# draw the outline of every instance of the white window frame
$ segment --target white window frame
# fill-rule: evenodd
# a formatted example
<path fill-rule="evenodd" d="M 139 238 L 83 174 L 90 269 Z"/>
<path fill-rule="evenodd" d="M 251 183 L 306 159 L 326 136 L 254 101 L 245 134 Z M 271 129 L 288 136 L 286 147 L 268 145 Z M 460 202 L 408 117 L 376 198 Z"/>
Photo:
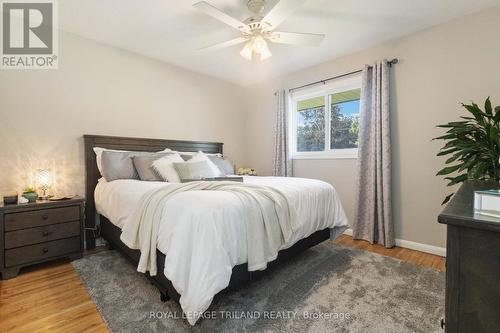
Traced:
<path fill-rule="evenodd" d="M 289 99 L 289 117 L 290 121 L 289 126 L 290 148 L 292 159 L 358 159 L 358 148 L 346 149 L 330 149 L 331 103 L 331 95 L 350 90 L 361 88 L 361 75 L 354 76 L 332 81 L 323 85 L 297 91 L 290 94 Z M 303 100 L 324 96 L 325 104 L 325 150 L 316 152 L 297 152 L 297 128 L 298 120 L 297 103 Z"/>

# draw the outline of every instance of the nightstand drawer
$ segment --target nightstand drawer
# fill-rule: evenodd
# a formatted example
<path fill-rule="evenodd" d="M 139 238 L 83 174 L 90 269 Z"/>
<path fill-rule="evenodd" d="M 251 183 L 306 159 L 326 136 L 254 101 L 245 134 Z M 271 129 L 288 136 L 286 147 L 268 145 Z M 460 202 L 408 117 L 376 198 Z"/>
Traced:
<path fill-rule="evenodd" d="M 5 223 L 5 231 L 10 231 L 46 225 L 54 224 L 62 222 L 75 221 L 80 219 L 80 206 L 69 206 L 71 207 L 56 208 L 15 213 L 10 213 L 6 214 L 4 219 Z"/>
<path fill-rule="evenodd" d="M 75 222 L 64 223 L 39 227 L 7 232 L 5 234 L 5 248 L 7 249 L 19 247 L 34 244 L 56 240 L 80 235 L 80 221 L 73 221 Z"/>
<path fill-rule="evenodd" d="M 70 238 L 64 239 L 39 244 L 11 249 L 5 251 L 5 266 L 8 267 L 24 264 L 40 260 L 44 260 L 51 257 L 62 256 L 80 251 L 80 237 L 74 237 Z"/>

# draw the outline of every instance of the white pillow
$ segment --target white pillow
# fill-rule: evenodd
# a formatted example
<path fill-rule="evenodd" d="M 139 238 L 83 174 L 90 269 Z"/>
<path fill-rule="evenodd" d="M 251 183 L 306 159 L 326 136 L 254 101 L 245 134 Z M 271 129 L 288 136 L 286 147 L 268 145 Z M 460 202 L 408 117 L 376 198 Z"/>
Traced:
<path fill-rule="evenodd" d="M 160 176 L 164 180 L 168 182 L 178 183 L 181 181 L 174 167 L 174 163 L 184 162 L 184 161 L 179 154 L 173 154 L 160 158 L 152 163 L 152 167 Z"/>
<path fill-rule="evenodd" d="M 210 159 L 207 155 L 201 151 L 197 152 L 199 153 L 194 154 L 192 158 L 188 161 L 191 162 L 195 162 L 204 161 L 208 162 L 209 165 L 215 175 L 215 177 L 219 177 L 223 175 L 223 173 Z"/>
<path fill-rule="evenodd" d="M 102 159 L 101 159 L 103 150 L 104 151 L 121 152 L 131 152 L 129 151 L 121 150 L 117 150 L 109 149 L 98 147 L 94 147 L 93 149 L 96 155 L 96 161 L 98 169 L 101 175 L 102 175 Z M 169 152 L 172 150 L 168 148 L 165 149 L 160 152 Z"/>

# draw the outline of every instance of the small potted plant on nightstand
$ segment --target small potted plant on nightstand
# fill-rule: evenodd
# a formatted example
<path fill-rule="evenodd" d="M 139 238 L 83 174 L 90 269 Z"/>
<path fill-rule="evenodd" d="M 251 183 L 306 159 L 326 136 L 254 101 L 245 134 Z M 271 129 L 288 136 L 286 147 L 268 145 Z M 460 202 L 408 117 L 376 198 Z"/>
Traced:
<path fill-rule="evenodd" d="M 29 188 L 24 189 L 22 196 L 23 197 L 28 200 L 29 203 L 36 202 L 37 198 L 38 200 L 38 195 L 35 188 L 31 187 L 27 187 Z"/>

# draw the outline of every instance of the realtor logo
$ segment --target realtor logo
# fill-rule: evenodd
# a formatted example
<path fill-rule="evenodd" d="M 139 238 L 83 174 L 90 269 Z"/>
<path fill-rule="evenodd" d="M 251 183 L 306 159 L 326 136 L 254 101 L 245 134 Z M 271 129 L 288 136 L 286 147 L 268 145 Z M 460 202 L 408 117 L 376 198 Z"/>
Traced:
<path fill-rule="evenodd" d="M 57 43 L 58 39 L 56 25 L 57 21 L 56 12 L 56 3 L 51 0 L 11 1 L 6 0 L 2 2 L 2 34 L 1 69 L 53 69 L 57 68 Z"/>

